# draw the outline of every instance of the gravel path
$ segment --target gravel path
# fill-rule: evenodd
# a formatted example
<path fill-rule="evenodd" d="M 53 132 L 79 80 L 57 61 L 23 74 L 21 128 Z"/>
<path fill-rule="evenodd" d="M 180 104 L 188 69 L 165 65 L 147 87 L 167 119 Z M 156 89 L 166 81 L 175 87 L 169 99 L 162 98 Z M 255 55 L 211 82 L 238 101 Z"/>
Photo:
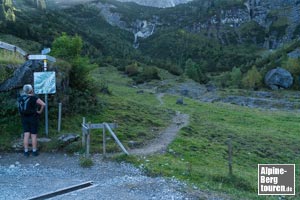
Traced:
<path fill-rule="evenodd" d="M 161 153 L 166 151 L 167 147 L 175 138 L 180 129 L 188 125 L 189 121 L 189 115 L 180 113 L 181 112 L 176 112 L 176 115 L 173 117 L 172 122 L 168 127 L 159 134 L 159 136 L 152 141 L 147 145 L 142 148 L 138 149 L 134 149 L 130 150 L 129 154 L 140 155 L 146 155 L 156 153 Z"/>
<path fill-rule="evenodd" d="M 0 158 L 0 200 L 10 200 L 29 199 L 36 196 L 89 181 L 94 183 L 92 187 L 76 191 L 52 198 L 53 199 L 76 200 L 121 199 L 143 200 L 152 199 L 198 199 L 198 195 L 192 194 L 185 184 L 175 180 L 158 177 L 148 177 L 144 175 L 140 169 L 136 168 L 129 164 L 105 161 L 98 155 L 93 156 L 94 166 L 90 168 L 83 168 L 79 166 L 79 156 L 68 156 L 61 154 L 49 154 L 43 153 L 39 156 L 26 158 L 21 154 L 2 154 Z"/>
<path fill-rule="evenodd" d="M 187 114 L 183 114 L 177 111 L 170 124 L 167 128 L 160 133 L 158 137 L 145 146 L 141 148 L 137 149 L 133 149 L 129 151 L 130 154 L 137 155 L 147 155 L 157 153 L 162 153 L 166 151 L 168 145 L 173 141 L 180 130 L 182 128 L 188 125 L 189 121 L 189 115 Z M 164 97 L 164 93 L 158 93 L 156 96 L 160 106 L 164 104 L 163 97 Z"/>

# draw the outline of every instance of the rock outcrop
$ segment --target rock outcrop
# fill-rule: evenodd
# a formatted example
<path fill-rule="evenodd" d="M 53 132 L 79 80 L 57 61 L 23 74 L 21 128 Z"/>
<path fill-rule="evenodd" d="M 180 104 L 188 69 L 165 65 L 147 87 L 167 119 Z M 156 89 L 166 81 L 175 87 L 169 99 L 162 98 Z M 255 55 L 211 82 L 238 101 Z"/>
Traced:
<path fill-rule="evenodd" d="M 293 83 L 293 78 L 291 74 L 291 73 L 284 69 L 278 67 L 278 68 L 270 70 L 266 75 L 265 78 L 265 84 L 272 89 L 275 90 L 283 88 L 285 89 L 291 87 Z"/>
<path fill-rule="evenodd" d="M 33 73 L 34 71 L 38 71 L 42 65 L 43 64 L 38 61 L 28 60 L 22 66 L 15 70 L 13 76 L 2 83 L 0 83 L 0 92 L 8 91 L 14 89 L 20 88 L 25 84 L 32 84 L 33 82 Z"/>
<path fill-rule="evenodd" d="M 122 16 L 120 13 L 114 12 L 113 13 L 112 9 L 117 8 L 113 5 L 105 3 L 105 4 L 98 2 L 94 5 L 100 10 L 100 13 L 110 25 L 119 27 L 119 28 L 130 32 L 133 33 L 134 37 L 133 45 L 136 49 L 137 48 L 139 47 L 138 38 L 145 38 L 149 37 L 153 34 L 158 20 L 156 16 L 155 17 L 154 15 L 152 19 L 145 20 L 137 19 L 133 22 L 129 23 L 122 20 Z"/>

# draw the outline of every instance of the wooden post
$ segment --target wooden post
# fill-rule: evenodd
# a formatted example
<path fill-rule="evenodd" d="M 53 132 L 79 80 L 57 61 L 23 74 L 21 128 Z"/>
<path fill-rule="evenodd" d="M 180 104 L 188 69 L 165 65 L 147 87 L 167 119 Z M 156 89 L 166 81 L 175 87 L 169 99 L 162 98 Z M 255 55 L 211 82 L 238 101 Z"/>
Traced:
<path fill-rule="evenodd" d="M 103 123 L 103 156 L 105 159 L 106 155 L 106 137 L 105 126 Z"/>
<path fill-rule="evenodd" d="M 61 122 L 62 108 L 62 103 L 59 103 L 59 107 L 58 118 L 58 131 L 60 134 L 61 128 Z"/>
<path fill-rule="evenodd" d="M 232 176 L 233 175 L 232 168 L 232 143 L 231 138 L 228 138 L 228 162 L 229 172 L 229 176 Z"/>
<path fill-rule="evenodd" d="M 129 154 L 125 148 L 119 140 L 115 134 L 111 129 L 109 125 L 106 123 L 104 123 L 105 126 L 110 133 L 113 137 L 119 146 L 120 146 L 124 153 L 126 153 L 128 156 Z"/>
<path fill-rule="evenodd" d="M 82 147 L 85 147 L 85 140 L 86 142 L 85 138 L 86 136 L 85 131 L 82 131 Z M 84 116 L 83 119 L 82 126 L 84 126 L 85 126 L 86 120 Z M 84 127 L 82 127 L 82 128 L 83 128 Z"/>
<path fill-rule="evenodd" d="M 89 121 L 88 126 L 87 138 L 86 145 L 87 143 L 86 148 L 86 157 L 89 157 L 90 153 L 90 129 L 91 131 L 90 126 L 91 123 Z"/>

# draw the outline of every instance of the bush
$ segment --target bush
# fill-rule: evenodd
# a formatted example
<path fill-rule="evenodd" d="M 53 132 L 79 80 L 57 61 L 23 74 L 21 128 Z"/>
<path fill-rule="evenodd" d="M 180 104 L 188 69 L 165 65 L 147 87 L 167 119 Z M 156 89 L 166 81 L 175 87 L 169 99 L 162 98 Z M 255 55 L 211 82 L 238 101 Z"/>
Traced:
<path fill-rule="evenodd" d="M 89 168 L 94 165 L 94 164 L 91 158 L 83 157 L 81 157 L 80 160 L 80 166 L 84 168 Z"/>
<path fill-rule="evenodd" d="M 180 66 L 175 64 L 172 64 L 168 66 L 168 70 L 171 74 L 176 75 L 178 76 L 183 74 L 183 70 Z"/>
<path fill-rule="evenodd" d="M 135 76 L 139 74 L 139 68 L 137 63 L 136 62 L 132 64 L 125 67 L 125 72 L 128 76 L 133 77 L 131 76 Z"/>
<path fill-rule="evenodd" d="M 258 71 L 256 67 L 257 66 L 253 66 L 247 73 L 245 77 L 242 80 L 243 85 L 245 88 L 256 89 L 262 85 L 262 79 L 263 79 L 261 74 Z"/>
<path fill-rule="evenodd" d="M 295 89 L 299 89 L 300 87 L 299 77 L 300 75 L 300 59 L 298 59 L 288 58 L 287 61 L 286 61 L 282 63 L 283 67 L 284 68 L 289 71 L 292 75 L 294 80 L 293 86 Z"/>
<path fill-rule="evenodd" d="M 224 88 L 229 86 L 231 82 L 230 79 L 231 81 L 231 73 L 229 72 L 224 72 L 222 73 L 218 76 L 214 78 L 214 80 L 218 86 Z"/>
<path fill-rule="evenodd" d="M 156 80 L 160 80 L 160 76 L 159 76 L 157 68 L 150 66 L 144 66 L 142 71 L 138 76 L 133 78 L 133 80 L 137 83 L 141 83 L 149 81 L 156 79 Z"/>
<path fill-rule="evenodd" d="M 82 91 L 75 89 L 70 89 L 68 94 L 70 95 L 69 103 L 67 106 L 68 109 L 66 110 L 70 113 L 78 113 L 83 114 L 91 112 L 94 114 L 97 114 L 101 112 L 103 108 L 103 105 L 96 93 L 93 92 L 89 90 Z"/>
<path fill-rule="evenodd" d="M 242 80 L 242 74 L 240 69 L 235 67 L 234 67 L 231 72 L 230 75 L 231 82 L 231 86 L 239 88 L 241 86 Z"/>
<path fill-rule="evenodd" d="M 4 92 L 0 93 L 0 107 L 1 105 L 0 114 L 0 118 L 4 118 L 8 116 L 18 116 L 17 102 L 17 98 L 16 91 L 11 91 L 9 92 Z"/>
<path fill-rule="evenodd" d="M 203 73 L 201 68 L 200 65 L 199 65 L 190 59 L 188 59 L 185 64 L 185 74 L 190 78 L 197 82 L 202 83 L 206 83 L 208 79 L 204 73 Z"/>

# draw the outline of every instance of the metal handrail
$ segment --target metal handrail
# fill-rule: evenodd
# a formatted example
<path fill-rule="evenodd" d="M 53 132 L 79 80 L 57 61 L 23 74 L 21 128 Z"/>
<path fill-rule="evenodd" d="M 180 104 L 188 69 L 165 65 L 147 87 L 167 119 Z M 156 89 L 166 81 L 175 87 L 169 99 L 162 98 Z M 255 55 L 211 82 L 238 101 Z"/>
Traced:
<path fill-rule="evenodd" d="M 24 51 L 24 50 L 17 46 L 13 45 L 0 41 L 0 48 L 2 48 L 10 51 L 17 52 L 23 56 L 26 56 L 27 54 L 28 53 Z"/>
<path fill-rule="evenodd" d="M 110 124 L 104 123 L 102 124 L 104 124 L 106 128 L 110 133 L 113 137 L 117 143 L 121 148 L 125 154 L 129 155 L 129 153 L 128 152 L 119 140 L 116 135 L 111 129 L 109 125 Z"/>
<path fill-rule="evenodd" d="M 86 121 L 85 117 L 83 117 L 82 128 L 82 146 L 86 148 L 86 154 L 87 158 L 89 156 L 90 148 L 90 134 L 92 129 L 102 129 L 103 131 L 103 154 L 105 158 L 106 152 L 106 136 L 105 130 L 107 129 L 110 133 L 116 142 L 120 147 L 125 154 L 129 155 L 129 153 L 128 152 L 112 130 L 112 129 L 117 127 L 117 124 L 111 123 L 106 123 L 96 124 L 86 123 Z"/>

